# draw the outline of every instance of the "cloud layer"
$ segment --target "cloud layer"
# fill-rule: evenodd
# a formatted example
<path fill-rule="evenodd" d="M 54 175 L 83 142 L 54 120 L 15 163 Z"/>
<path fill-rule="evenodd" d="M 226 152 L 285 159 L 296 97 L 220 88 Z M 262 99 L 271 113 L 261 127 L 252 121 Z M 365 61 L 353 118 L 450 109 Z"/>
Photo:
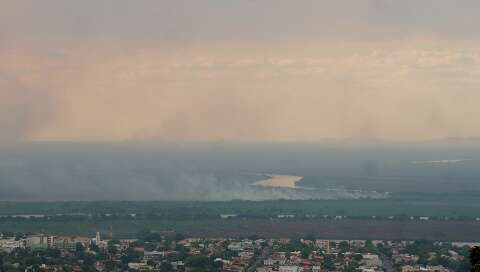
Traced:
<path fill-rule="evenodd" d="M 0 31 L 0 141 L 29 140 L 66 140 L 79 141 L 102 140 L 221 141 L 284 141 L 315 142 L 327 139 L 366 138 L 414 141 L 450 137 L 474 137 L 480 135 L 480 129 L 472 124 L 480 123 L 479 94 L 480 80 L 479 20 L 473 11 L 480 6 L 477 1 L 465 1 L 460 5 L 447 1 L 301 1 L 238 1 L 141 1 L 133 3 L 129 1 L 25 1 L 1 3 L 0 24 L 7 26 Z"/>

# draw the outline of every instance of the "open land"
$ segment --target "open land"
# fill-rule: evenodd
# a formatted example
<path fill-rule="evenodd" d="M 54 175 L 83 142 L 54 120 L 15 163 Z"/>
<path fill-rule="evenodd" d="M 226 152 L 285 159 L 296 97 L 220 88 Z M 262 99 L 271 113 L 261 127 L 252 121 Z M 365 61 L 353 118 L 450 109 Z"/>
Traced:
<path fill-rule="evenodd" d="M 298 237 L 312 234 L 327 239 L 413 239 L 463 241 L 471 241 L 480 240 L 480 222 L 464 221 L 407 221 L 403 222 L 372 220 L 315 220 L 307 221 L 301 220 L 259 219 L 245 220 L 241 219 L 227 220 L 214 219 L 209 220 L 105 220 L 97 221 L 93 220 L 77 221 L 44 221 L 32 222 L 27 220 L 21 221 L 0 221 L 0 229 L 5 231 L 30 232 L 36 232 L 40 230 L 45 233 L 60 235 L 88 235 L 99 231 L 108 233 L 111 226 L 116 237 L 131 237 L 141 230 L 146 228 L 161 232 L 175 232 L 185 234 L 189 236 L 208 237 L 245 237 L 252 235 L 269 238 L 292 237 Z"/>

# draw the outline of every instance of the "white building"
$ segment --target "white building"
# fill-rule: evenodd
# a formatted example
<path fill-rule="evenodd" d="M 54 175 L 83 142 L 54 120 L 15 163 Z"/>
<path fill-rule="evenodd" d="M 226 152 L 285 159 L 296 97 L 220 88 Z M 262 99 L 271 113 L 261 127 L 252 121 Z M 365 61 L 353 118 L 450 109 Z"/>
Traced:
<path fill-rule="evenodd" d="M 22 240 L 16 241 L 16 240 L 12 238 L 10 239 L 1 239 L 0 242 L 0 251 L 10 252 L 17 248 L 21 248 L 24 247 L 24 241 Z"/>
<path fill-rule="evenodd" d="M 300 272 L 301 270 L 302 269 L 298 266 L 280 266 L 278 271 L 281 272 Z"/>
<path fill-rule="evenodd" d="M 280 214 L 276 216 L 278 217 L 276 218 L 283 219 L 291 219 L 295 218 L 295 215 L 291 214 Z"/>
<path fill-rule="evenodd" d="M 221 219 L 228 219 L 235 218 L 239 215 L 235 214 L 222 214 L 220 215 Z"/>
<path fill-rule="evenodd" d="M 362 257 L 362 262 L 367 268 L 376 267 L 380 267 L 382 266 L 382 262 L 379 256 L 375 254 L 363 254 Z"/>

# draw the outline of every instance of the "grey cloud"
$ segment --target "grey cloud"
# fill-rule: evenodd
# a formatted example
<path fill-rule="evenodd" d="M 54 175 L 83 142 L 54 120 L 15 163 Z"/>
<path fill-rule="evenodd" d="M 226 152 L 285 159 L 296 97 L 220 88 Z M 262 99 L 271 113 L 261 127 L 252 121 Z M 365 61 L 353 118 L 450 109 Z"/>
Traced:
<path fill-rule="evenodd" d="M 229 1 L 209 0 L 195 1 L 175 0 L 153 1 L 149 0 L 131 1 L 124 0 L 82 1 L 68 0 L 64 1 L 54 0 L 37 1 L 29 0 L 19 0 L 20 4 L 3 3 L 4 8 L 0 12 L 1 34 L 19 39 L 31 36 L 37 40 L 58 42 L 67 40 L 115 40 L 130 44 L 155 43 L 167 46 L 169 42 L 178 45 L 191 43 L 197 41 L 236 41 L 248 39 L 253 43 L 259 42 L 284 41 L 297 37 L 308 37 L 321 40 L 330 37 L 353 39 L 373 40 L 387 36 L 394 39 L 392 33 L 398 37 L 414 33 L 431 32 L 441 35 L 455 35 L 467 38 L 479 34 L 478 27 L 480 20 L 476 13 L 480 8 L 480 2 L 472 0 L 461 1 L 437 0 L 414 1 L 410 0 L 400 0 L 316 1 L 312 0 L 294 1 L 275 0 L 253 1 Z"/>

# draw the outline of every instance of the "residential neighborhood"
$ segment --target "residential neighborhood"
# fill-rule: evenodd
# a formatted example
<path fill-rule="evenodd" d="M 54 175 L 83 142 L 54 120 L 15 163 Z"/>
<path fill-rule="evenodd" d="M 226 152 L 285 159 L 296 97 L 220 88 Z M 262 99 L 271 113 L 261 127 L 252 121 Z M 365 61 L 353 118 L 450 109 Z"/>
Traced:
<path fill-rule="evenodd" d="M 145 229 L 139 232 L 135 238 L 127 239 L 117 239 L 109 234 L 103 235 L 98 232 L 89 237 L 58 236 L 33 233 L 2 233 L 0 237 L 0 271 L 163 271 L 187 271 L 264 272 L 317 272 L 340 271 L 375 272 L 380 271 L 417 272 L 433 272 L 468 271 L 468 257 L 469 249 L 480 244 L 472 242 L 361 240 L 327 240 L 311 236 L 297 239 L 264 239 L 259 237 L 229 238 L 225 237 L 215 238 L 194 238 L 171 232 L 167 233 L 156 232 Z"/>

